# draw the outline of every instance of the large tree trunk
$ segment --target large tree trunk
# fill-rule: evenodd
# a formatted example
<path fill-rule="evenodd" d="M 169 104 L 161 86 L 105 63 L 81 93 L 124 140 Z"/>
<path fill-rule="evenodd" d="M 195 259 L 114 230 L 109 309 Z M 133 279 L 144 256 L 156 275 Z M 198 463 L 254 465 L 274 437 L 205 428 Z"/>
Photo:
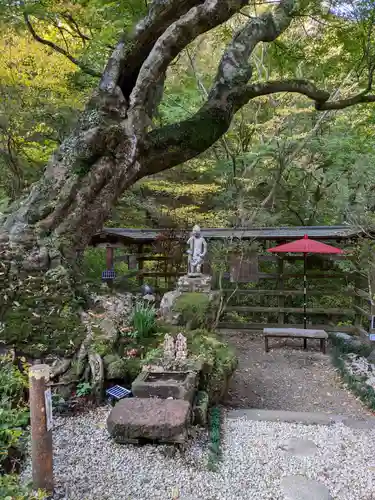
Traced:
<path fill-rule="evenodd" d="M 337 108 L 337 104 L 327 102 L 329 94 L 318 90 L 311 83 L 300 80 L 249 84 L 251 69 L 248 60 L 258 43 L 274 41 L 289 25 L 298 7 L 298 0 L 283 0 L 274 8 L 248 20 L 225 50 L 207 101 L 195 115 L 185 121 L 150 131 L 151 116 L 158 104 L 167 68 L 177 54 L 199 35 L 224 22 L 246 5 L 248 0 L 154 0 L 145 19 L 136 27 L 131 40 L 119 42 L 107 64 L 98 86 L 74 130 L 53 155 L 46 167 L 42 178 L 33 186 L 29 195 L 14 204 L 0 222 L 1 295 L 0 306 L 1 336 L 7 344 L 14 344 L 31 352 L 55 351 L 66 354 L 75 350 L 86 333 L 78 313 L 85 299 L 85 288 L 80 286 L 79 271 L 75 265 L 75 251 L 86 246 L 95 232 L 101 228 L 120 195 L 140 178 L 173 167 L 205 151 L 228 130 L 233 116 L 240 107 L 256 96 L 283 91 L 299 92 L 315 100 L 319 109 Z M 365 102 L 362 93 L 355 102 Z M 345 101 L 342 107 L 353 102 Z"/>

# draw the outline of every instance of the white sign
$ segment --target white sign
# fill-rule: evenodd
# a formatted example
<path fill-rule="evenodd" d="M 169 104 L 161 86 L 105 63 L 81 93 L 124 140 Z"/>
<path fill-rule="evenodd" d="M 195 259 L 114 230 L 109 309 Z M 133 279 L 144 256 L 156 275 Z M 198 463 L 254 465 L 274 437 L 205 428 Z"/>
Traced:
<path fill-rule="evenodd" d="M 45 403 L 46 421 L 46 425 L 47 431 L 48 431 L 52 430 L 53 426 L 52 405 L 52 400 L 51 389 L 49 388 L 47 389 L 46 389 L 44 394 L 45 396 Z"/>
<path fill-rule="evenodd" d="M 369 340 L 371 341 L 375 341 L 375 333 L 373 333 L 371 334 L 370 332 L 369 336 Z"/>

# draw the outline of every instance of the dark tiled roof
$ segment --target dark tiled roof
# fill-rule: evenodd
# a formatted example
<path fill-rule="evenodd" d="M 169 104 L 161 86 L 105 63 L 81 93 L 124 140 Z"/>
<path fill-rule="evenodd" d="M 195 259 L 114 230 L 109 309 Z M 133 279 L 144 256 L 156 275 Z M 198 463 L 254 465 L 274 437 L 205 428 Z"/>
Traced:
<path fill-rule="evenodd" d="M 353 237 L 360 236 L 363 232 L 357 228 L 347 225 L 339 225 L 335 226 L 304 226 L 284 227 L 242 228 L 202 228 L 201 231 L 203 236 L 208 239 L 227 239 L 260 240 L 292 240 L 301 238 L 306 234 L 313 239 L 347 239 Z M 93 237 L 92 244 L 94 245 L 107 242 L 140 243 L 150 243 L 164 235 L 167 237 L 175 239 L 185 239 L 188 232 L 163 229 L 139 229 L 117 228 L 104 228 L 102 231 Z"/>

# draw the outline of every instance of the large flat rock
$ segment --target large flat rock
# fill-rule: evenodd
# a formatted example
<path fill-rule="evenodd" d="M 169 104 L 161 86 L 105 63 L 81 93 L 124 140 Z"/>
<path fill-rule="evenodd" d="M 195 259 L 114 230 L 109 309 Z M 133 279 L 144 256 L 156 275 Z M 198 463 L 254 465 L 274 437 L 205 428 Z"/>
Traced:
<path fill-rule="evenodd" d="M 185 439 L 191 416 L 191 407 L 188 401 L 151 398 L 127 398 L 118 402 L 115 407 L 111 410 L 107 420 L 107 428 L 110 434 L 116 442 L 123 443 L 131 443 L 144 439 L 168 443 L 182 443 Z"/>
<path fill-rule="evenodd" d="M 292 475 L 281 478 L 281 489 L 285 500 L 332 500 L 332 498 L 327 487 L 323 484 L 317 481 L 309 479 L 301 475 Z"/>

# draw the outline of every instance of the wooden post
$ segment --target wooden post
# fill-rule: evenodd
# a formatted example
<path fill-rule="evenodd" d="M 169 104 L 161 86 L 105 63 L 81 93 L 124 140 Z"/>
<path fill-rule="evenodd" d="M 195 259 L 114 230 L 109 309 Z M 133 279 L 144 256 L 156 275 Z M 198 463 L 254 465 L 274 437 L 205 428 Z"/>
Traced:
<path fill-rule="evenodd" d="M 358 307 L 361 307 L 362 303 L 361 298 L 357 293 L 357 288 L 360 288 L 360 282 L 359 278 L 356 273 L 354 281 L 354 292 L 355 294 L 353 298 L 354 305 Z M 359 310 L 355 309 L 355 313 L 354 322 L 355 327 L 361 327 L 361 316 L 358 311 Z"/>
<path fill-rule="evenodd" d="M 108 270 L 112 270 L 114 265 L 114 251 L 113 247 L 106 246 L 106 269 Z"/>
<path fill-rule="evenodd" d="M 144 282 L 144 278 L 142 273 L 143 269 L 143 266 L 144 262 L 142 258 L 139 257 L 143 257 L 143 244 L 139 244 L 138 247 L 138 255 L 139 253 L 138 262 L 138 270 L 140 273 L 138 278 L 139 286 L 142 286 Z"/>
<path fill-rule="evenodd" d="M 53 459 L 52 436 L 52 408 L 51 393 L 47 385 L 50 375 L 49 365 L 41 364 L 31 366 L 29 371 L 30 401 L 31 434 L 32 452 L 32 469 L 33 487 L 36 489 L 43 489 L 49 493 L 53 493 Z"/>
<path fill-rule="evenodd" d="M 284 288 L 284 281 L 283 277 L 284 265 L 284 260 L 282 256 L 278 256 L 278 281 L 277 285 L 278 290 L 283 290 Z M 278 316 L 278 324 L 285 324 L 285 312 L 283 311 L 279 311 Z M 280 308 L 284 308 L 285 304 L 285 299 L 284 295 L 279 295 L 278 300 L 278 305 Z"/>

